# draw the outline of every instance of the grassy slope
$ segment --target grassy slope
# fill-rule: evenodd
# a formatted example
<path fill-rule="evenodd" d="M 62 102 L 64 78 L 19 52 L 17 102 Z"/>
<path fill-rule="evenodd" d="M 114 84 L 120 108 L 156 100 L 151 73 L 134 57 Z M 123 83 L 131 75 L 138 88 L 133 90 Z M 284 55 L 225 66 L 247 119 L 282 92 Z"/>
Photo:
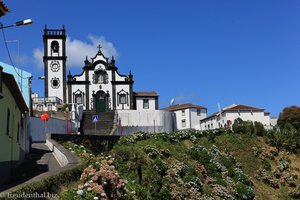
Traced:
<path fill-rule="evenodd" d="M 254 184 L 254 187 L 257 199 L 271 200 L 276 199 L 289 199 L 287 192 L 287 186 L 280 187 L 280 189 L 274 189 L 268 185 L 255 179 L 254 177 L 257 171 L 262 165 L 261 159 L 255 156 L 252 148 L 259 146 L 268 148 L 268 145 L 264 143 L 263 138 L 247 135 L 225 134 L 216 137 L 214 142 L 209 141 L 207 138 L 201 138 L 196 140 L 196 143 L 200 144 L 208 148 L 214 144 L 222 150 L 225 150 L 232 153 L 242 165 L 243 171 L 250 176 Z M 117 165 L 120 175 L 129 180 L 129 187 L 136 188 L 138 179 L 134 170 L 129 170 L 135 167 L 138 164 L 132 161 L 132 157 L 142 158 L 140 159 L 143 163 L 143 181 L 148 183 L 147 187 L 151 187 L 151 176 L 155 177 L 156 175 L 151 167 L 146 165 L 150 163 L 150 159 L 143 150 L 144 147 L 149 146 L 154 147 L 157 149 L 167 149 L 171 152 L 171 157 L 164 160 L 170 164 L 176 159 L 189 165 L 189 167 L 193 166 L 193 162 L 187 152 L 187 151 L 193 144 L 190 140 L 185 140 L 178 143 L 171 143 L 158 139 L 150 138 L 152 139 L 143 140 L 133 144 L 121 145 L 116 145 L 111 152 L 117 159 L 122 157 L 123 161 L 119 161 Z M 288 155 L 292 162 L 291 164 L 293 172 L 297 174 L 300 178 L 300 173 L 298 168 L 300 165 L 300 156 Z M 273 170 L 278 164 L 278 160 L 276 160 L 270 162 Z M 124 159 L 124 157 L 128 157 L 128 159 Z M 299 179 L 296 183 L 299 184 Z M 204 188 L 208 188 L 205 185 Z"/>

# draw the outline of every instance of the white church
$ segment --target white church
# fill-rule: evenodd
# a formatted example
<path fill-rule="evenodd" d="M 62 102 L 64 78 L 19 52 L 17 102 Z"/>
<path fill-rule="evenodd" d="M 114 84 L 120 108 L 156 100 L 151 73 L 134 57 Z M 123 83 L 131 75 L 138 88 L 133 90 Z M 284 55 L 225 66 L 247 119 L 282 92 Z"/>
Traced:
<path fill-rule="evenodd" d="M 59 30 L 48 29 L 45 27 L 43 36 L 44 46 L 44 55 L 43 59 L 44 63 L 45 85 L 45 97 L 49 99 L 49 103 L 45 106 L 44 110 L 51 108 L 55 110 L 55 106 L 51 103 L 50 99 L 56 97 L 60 99 L 62 103 L 70 103 L 82 104 L 85 110 L 94 110 L 97 112 L 105 112 L 111 110 L 158 110 L 158 94 L 155 92 L 133 92 L 133 85 L 134 81 L 131 72 L 127 75 L 120 74 L 116 65 L 113 56 L 110 60 L 102 53 L 100 44 L 98 50 L 93 58 L 84 60 L 81 74 L 72 75 L 69 70 L 68 76 L 66 73 L 67 60 L 66 51 L 66 31 L 64 28 Z"/>
<path fill-rule="evenodd" d="M 33 109 L 39 111 L 57 111 L 59 106 L 66 104 L 72 104 L 81 105 L 85 111 L 90 111 L 96 113 L 102 113 L 111 111 L 115 112 L 119 120 L 120 125 L 134 127 L 143 127 L 152 132 L 165 131 L 171 131 L 171 113 L 164 111 L 158 109 L 158 95 L 155 91 L 145 92 L 134 92 L 133 87 L 134 82 L 131 70 L 128 75 L 119 74 L 114 57 L 109 59 L 102 53 L 100 44 L 94 56 L 89 59 L 89 54 L 83 62 L 82 73 L 73 75 L 69 70 L 68 76 L 66 70 L 67 65 L 66 46 L 66 39 L 67 37 L 65 28 L 59 29 L 49 29 L 45 26 L 43 37 L 44 47 L 44 55 L 43 59 L 44 65 L 45 84 L 44 89 L 44 97 L 33 96 Z M 135 129 L 138 131 L 141 129 Z"/>

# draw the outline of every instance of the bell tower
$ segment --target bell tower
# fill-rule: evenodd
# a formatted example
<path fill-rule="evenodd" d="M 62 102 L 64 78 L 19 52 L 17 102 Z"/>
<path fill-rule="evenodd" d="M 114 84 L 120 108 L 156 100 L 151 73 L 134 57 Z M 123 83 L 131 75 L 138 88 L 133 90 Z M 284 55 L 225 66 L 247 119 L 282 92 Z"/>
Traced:
<path fill-rule="evenodd" d="M 60 98 L 66 104 L 66 62 L 67 58 L 66 53 L 66 33 L 64 25 L 62 29 L 47 29 L 47 26 L 45 26 L 43 38 L 44 46 L 44 55 L 43 60 L 44 64 L 45 86 L 45 97 L 56 97 Z"/>

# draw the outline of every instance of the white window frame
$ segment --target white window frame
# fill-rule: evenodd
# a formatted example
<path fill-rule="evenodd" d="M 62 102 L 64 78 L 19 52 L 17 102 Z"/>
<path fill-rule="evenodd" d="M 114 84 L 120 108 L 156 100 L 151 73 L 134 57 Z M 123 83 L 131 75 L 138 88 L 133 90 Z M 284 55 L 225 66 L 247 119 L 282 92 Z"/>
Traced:
<path fill-rule="evenodd" d="M 181 122 L 181 124 L 183 128 L 186 127 L 186 119 L 182 119 Z"/>
<path fill-rule="evenodd" d="M 149 109 L 149 99 L 143 99 L 143 109 Z"/>

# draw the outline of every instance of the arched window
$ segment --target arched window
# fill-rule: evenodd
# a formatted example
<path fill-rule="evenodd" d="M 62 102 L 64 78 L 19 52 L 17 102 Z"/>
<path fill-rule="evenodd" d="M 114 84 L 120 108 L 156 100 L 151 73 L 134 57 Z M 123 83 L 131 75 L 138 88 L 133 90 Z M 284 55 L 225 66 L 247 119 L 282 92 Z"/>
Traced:
<path fill-rule="evenodd" d="M 51 49 L 53 53 L 59 53 L 59 43 L 56 41 L 52 41 L 51 44 Z"/>
<path fill-rule="evenodd" d="M 99 69 L 101 70 L 96 70 L 94 74 L 93 75 L 93 83 L 96 84 L 100 83 L 101 84 L 107 84 L 108 82 L 108 75 L 106 71 Z"/>

